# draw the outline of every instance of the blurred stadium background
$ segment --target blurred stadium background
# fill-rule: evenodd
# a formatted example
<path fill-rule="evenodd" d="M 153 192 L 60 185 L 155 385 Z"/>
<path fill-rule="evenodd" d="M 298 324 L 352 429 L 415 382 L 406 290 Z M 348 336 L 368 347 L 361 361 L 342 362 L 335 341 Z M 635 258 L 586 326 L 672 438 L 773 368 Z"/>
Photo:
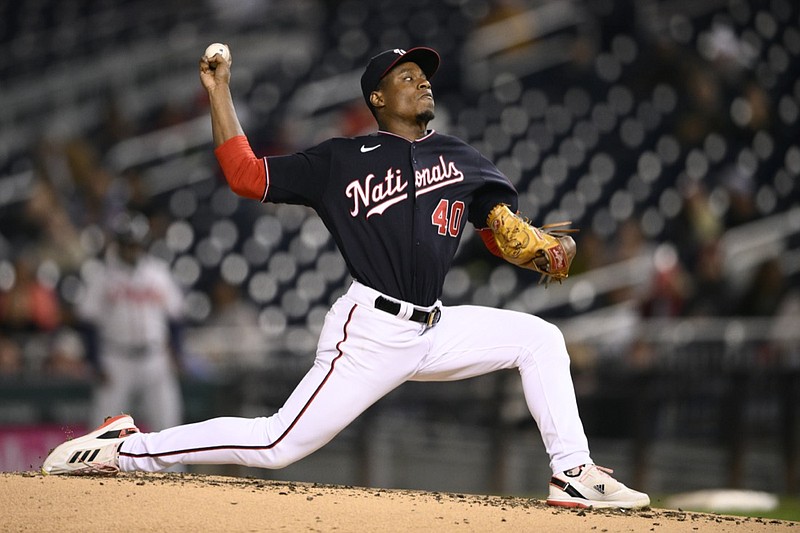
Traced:
<path fill-rule="evenodd" d="M 562 326 L 571 351 L 577 392 L 594 457 L 638 488 L 660 494 L 698 489 L 737 488 L 798 495 L 799 485 L 800 325 L 800 8 L 795 0 L 492 0 L 394 1 L 160 0 L 25 1 L 0 3 L 0 38 L 5 58 L 0 68 L 0 303 L 0 458 L 2 470 L 35 470 L 47 449 L 84 425 L 91 385 L 71 311 L 106 244 L 107 222 L 128 207 L 150 217 L 151 252 L 168 261 L 187 295 L 189 357 L 183 378 L 187 422 L 218 415 L 267 416 L 279 406 L 312 360 L 316 337 L 328 306 L 350 283 L 346 269 L 322 223 L 305 209 L 241 201 L 228 191 L 213 157 L 206 98 L 197 77 L 197 61 L 209 42 L 227 42 L 234 56 L 233 92 L 245 129 L 259 155 L 301 149 L 332 135 L 355 135 L 374 128 L 357 88 L 361 70 L 370 55 L 387 48 L 429 45 L 440 51 L 444 65 L 434 80 L 438 130 L 463 137 L 496 162 L 521 192 L 521 210 L 538 224 L 569 218 L 581 229 L 574 274 L 563 286 L 538 287 L 536 277 L 495 259 L 467 234 L 445 288 L 444 302 L 500 306 L 537 314 Z M 224 468 L 209 471 L 309 481 L 471 492 L 543 493 L 549 473 L 546 454 L 522 401 L 516 375 L 502 373 L 446 385 L 407 384 L 375 406 L 322 451 L 284 470 L 271 472 Z M 10 302 L 31 296 L 42 305 L 17 313 Z"/>

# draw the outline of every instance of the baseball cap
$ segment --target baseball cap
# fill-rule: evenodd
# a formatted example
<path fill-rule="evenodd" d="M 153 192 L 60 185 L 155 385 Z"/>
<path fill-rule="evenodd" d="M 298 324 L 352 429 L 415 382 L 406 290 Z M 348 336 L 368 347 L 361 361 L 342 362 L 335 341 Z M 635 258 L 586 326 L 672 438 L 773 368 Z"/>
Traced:
<path fill-rule="evenodd" d="M 144 246 L 147 242 L 149 234 L 149 222 L 146 216 L 140 213 L 135 213 L 123 212 L 114 217 L 111 223 L 111 232 L 115 240 L 121 244 Z"/>
<path fill-rule="evenodd" d="M 430 80 L 438 69 L 440 62 L 440 56 L 435 50 L 425 47 L 415 47 L 406 51 L 398 48 L 384 51 L 371 58 L 361 78 L 362 93 L 368 106 L 370 106 L 369 99 L 370 95 L 378 86 L 381 79 L 395 66 L 404 62 L 415 62 Z"/>

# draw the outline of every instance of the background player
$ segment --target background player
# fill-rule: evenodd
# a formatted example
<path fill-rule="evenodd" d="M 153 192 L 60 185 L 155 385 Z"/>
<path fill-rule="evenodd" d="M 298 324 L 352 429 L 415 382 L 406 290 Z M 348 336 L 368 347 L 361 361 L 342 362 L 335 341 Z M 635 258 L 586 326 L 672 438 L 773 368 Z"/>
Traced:
<path fill-rule="evenodd" d="M 322 447 L 373 403 L 405 381 L 442 381 L 463 379 L 506 368 L 519 369 L 527 405 L 540 430 L 553 472 L 548 501 L 551 505 L 637 508 L 650 504 L 647 495 L 628 488 L 592 462 L 578 411 L 569 369 L 569 357 L 560 330 L 537 317 L 513 311 L 474 306 L 444 306 L 438 298 L 467 221 L 480 230 L 490 226 L 496 240 L 509 241 L 508 229 L 494 215 L 498 209 L 517 209 L 517 193 L 506 177 L 489 161 L 459 139 L 427 130 L 436 110 L 430 82 L 439 65 L 439 54 L 427 48 L 387 50 L 371 59 L 361 79 L 362 94 L 377 120 L 379 132 L 364 137 L 331 139 L 296 155 L 256 158 L 237 118 L 230 91 L 230 61 L 218 55 L 200 61 L 200 78 L 209 95 L 215 152 L 232 191 L 261 201 L 300 204 L 314 208 L 333 235 L 355 281 L 328 313 L 320 336 L 314 364 L 278 412 L 266 418 L 219 418 L 153 433 L 138 433 L 131 417 L 121 414 L 90 434 L 59 446 L 43 464 L 44 473 L 157 471 L 179 464 L 235 464 L 267 468 L 282 468 Z M 560 250 L 574 256 L 574 242 L 566 237 Z"/>
<path fill-rule="evenodd" d="M 183 351 L 180 332 L 184 297 L 165 263 L 145 253 L 144 247 L 148 231 L 147 219 L 143 215 L 133 216 L 125 213 L 115 220 L 112 226 L 113 241 L 107 251 L 102 270 L 85 279 L 86 290 L 77 307 L 77 314 L 89 336 L 89 358 L 96 370 L 97 380 L 94 390 L 91 415 L 91 425 L 100 424 L 107 413 L 119 413 L 131 409 L 135 402 L 140 406 L 135 411 L 149 429 L 160 430 L 182 423 L 182 397 L 177 372 L 179 358 Z"/>

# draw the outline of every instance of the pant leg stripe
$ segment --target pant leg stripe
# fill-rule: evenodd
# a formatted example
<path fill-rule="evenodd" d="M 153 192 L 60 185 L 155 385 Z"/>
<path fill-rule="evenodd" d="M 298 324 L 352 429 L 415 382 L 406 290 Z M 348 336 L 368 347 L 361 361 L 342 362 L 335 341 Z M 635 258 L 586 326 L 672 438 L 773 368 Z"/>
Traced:
<path fill-rule="evenodd" d="M 264 445 L 221 445 L 193 448 L 163 452 L 151 453 L 134 453 L 119 451 L 120 456 L 132 458 L 151 458 L 190 453 L 194 453 L 227 449 L 244 450 L 268 450 L 273 448 L 283 440 L 295 426 L 317 396 L 332 374 L 335 368 L 336 362 L 345 354 L 342 350 L 342 344 L 347 340 L 348 334 L 347 330 L 358 304 L 354 304 L 343 327 L 342 335 L 342 339 L 336 344 L 338 353 L 331 363 L 329 371 L 292 422 L 280 436 L 274 442 Z"/>

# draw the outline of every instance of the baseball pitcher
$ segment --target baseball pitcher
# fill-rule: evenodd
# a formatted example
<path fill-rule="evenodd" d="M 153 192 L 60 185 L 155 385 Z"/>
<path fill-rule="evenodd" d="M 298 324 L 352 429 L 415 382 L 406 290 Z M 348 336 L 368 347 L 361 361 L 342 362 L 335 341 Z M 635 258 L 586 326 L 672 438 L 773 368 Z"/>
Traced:
<path fill-rule="evenodd" d="M 58 447 L 44 463 L 45 473 L 159 471 L 177 464 L 233 464 L 267 468 L 283 468 L 322 447 L 373 403 L 406 381 L 444 381 L 464 379 L 501 369 L 516 368 L 520 374 L 527 406 L 540 431 L 552 467 L 548 503 L 555 506 L 636 508 L 649 505 L 649 497 L 615 480 L 608 469 L 594 465 L 577 408 L 564 338 L 556 327 L 535 316 L 513 311 L 468 305 L 451 307 L 440 302 L 444 280 L 468 223 L 480 231 L 490 250 L 513 264 L 540 272 L 547 281 L 566 279 L 576 243 L 565 233 L 536 227 L 517 215 L 517 191 L 494 164 L 460 139 L 427 128 L 436 111 L 431 81 L 441 61 L 437 52 L 428 48 L 386 50 L 371 58 L 361 77 L 362 95 L 377 121 L 378 132 L 355 138 L 333 138 L 299 153 L 270 157 L 256 157 L 240 125 L 230 91 L 231 62 L 229 53 L 200 59 L 200 78 L 209 96 L 216 157 L 233 193 L 262 202 L 299 204 L 313 207 L 333 236 L 354 280 L 348 291 L 329 310 L 319 339 L 315 362 L 277 413 L 263 418 L 219 418 L 153 433 L 138 432 L 131 416 L 119 415 L 88 435 Z"/>

